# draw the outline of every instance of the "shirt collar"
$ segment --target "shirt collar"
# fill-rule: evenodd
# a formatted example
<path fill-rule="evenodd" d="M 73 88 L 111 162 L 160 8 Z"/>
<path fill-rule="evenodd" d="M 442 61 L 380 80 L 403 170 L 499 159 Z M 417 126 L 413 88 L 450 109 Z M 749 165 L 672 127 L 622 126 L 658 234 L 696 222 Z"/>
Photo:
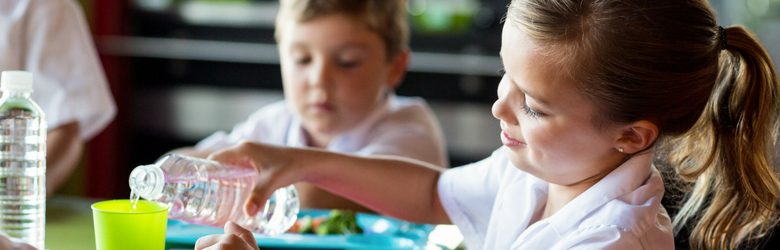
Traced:
<path fill-rule="evenodd" d="M 561 232 L 570 231 L 594 210 L 611 201 L 625 194 L 632 192 L 645 183 L 651 174 L 652 152 L 648 151 L 634 156 L 607 175 L 594 185 L 571 201 L 549 218 L 549 223 Z"/>

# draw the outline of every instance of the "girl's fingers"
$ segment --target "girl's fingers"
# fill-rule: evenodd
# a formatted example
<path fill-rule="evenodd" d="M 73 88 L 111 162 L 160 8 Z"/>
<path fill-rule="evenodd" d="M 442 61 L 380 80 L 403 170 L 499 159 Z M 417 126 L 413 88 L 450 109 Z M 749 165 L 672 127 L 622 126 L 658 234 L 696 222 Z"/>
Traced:
<path fill-rule="evenodd" d="M 219 235 L 211 235 L 205 236 L 199 239 L 196 243 L 195 250 L 220 250 L 224 249 L 237 250 L 255 250 L 259 248 L 254 244 L 250 244 L 240 236 L 233 234 L 226 233 Z"/>
<path fill-rule="evenodd" d="M 249 153 L 241 149 L 245 143 L 243 143 L 236 146 L 225 149 L 219 150 L 215 152 L 208 156 L 209 159 L 220 162 L 226 163 L 231 165 L 244 166 L 253 166 L 247 153 Z"/>
<path fill-rule="evenodd" d="M 261 155 L 268 152 L 262 146 L 248 142 L 242 142 L 235 146 L 224 150 L 218 151 L 209 156 L 210 159 L 224 163 L 242 166 L 251 166 L 261 172 L 259 178 L 248 199 L 244 204 L 244 211 L 247 216 L 255 216 L 262 207 L 265 206 L 266 201 L 270 196 L 273 190 L 274 183 L 271 183 L 272 178 L 270 176 L 274 170 L 268 169 L 261 170 L 260 168 L 264 168 L 264 162 L 255 162 L 255 155 Z"/>
<path fill-rule="evenodd" d="M 224 228 L 226 234 L 232 234 L 237 236 L 245 241 L 248 245 L 253 246 L 257 246 L 257 244 L 253 235 L 250 231 L 238 225 L 233 222 L 227 222 Z"/>
<path fill-rule="evenodd" d="M 249 198 L 246 202 L 244 206 L 244 210 L 246 214 L 250 216 L 254 216 L 258 213 L 259 209 L 265 206 L 266 200 L 270 197 L 270 193 L 267 187 L 255 186 L 251 193 Z"/>
<path fill-rule="evenodd" d="M 195 246 L 194 250 L 202 250 L 214 245 L 218 243 L 221 235 L 208 235 L 203 237 L 202 237 L 197 240 Z"/>

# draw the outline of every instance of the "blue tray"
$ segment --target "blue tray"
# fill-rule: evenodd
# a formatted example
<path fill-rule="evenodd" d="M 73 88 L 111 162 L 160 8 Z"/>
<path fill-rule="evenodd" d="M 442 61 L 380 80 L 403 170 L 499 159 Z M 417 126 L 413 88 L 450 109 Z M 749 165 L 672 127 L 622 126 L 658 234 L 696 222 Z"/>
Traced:
<path fill-rule="evenodd" d="M 428 236 L 434 225 L 416 224 L 388 217 L 371 214 L 357 213 L 357 224 L 365 231 L 361 234 L 345 235 L 331 235 L 321 236 L 310 234 L 287 233 L 275 236 L 255 235 L 258 245 L 263 249 L 402 249 L 424 249 Z M 167 248 L 192 248 L 198 238 L 206 235 L 223 233 L 223 229 L 219 228 L 192 224 L 176 220 L 168 220 L 166 239 Z M 309 215 L 313 218 L 328 216 L 330 210 L 303 210 L 297 214 L 299 218 Z"/>

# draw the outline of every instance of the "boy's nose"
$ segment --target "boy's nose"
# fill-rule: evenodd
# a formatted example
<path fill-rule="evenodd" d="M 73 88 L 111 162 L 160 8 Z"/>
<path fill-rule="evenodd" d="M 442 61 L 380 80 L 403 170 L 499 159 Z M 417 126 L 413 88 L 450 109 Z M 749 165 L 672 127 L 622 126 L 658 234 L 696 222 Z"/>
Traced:
<path fill-rule="evenodd" d="M 331 67 L 328 63 L 324 62 L 319 62 L 314 64 L 312 68 L 309 72 L 308 79 L 309 84 L 315 86 L 323 86 L 327 84 L 332 80 L 330 72 L 331 72 Z"/>

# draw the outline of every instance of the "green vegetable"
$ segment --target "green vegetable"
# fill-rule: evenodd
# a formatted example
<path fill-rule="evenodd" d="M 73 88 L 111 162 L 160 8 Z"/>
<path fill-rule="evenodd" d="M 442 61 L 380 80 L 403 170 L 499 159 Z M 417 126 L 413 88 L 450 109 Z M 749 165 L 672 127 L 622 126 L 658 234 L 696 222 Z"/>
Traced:
<path fill-rule="evenodd" d="M 352 211 L 346 210 L 332 210 L 328 217 L 314 230 L 317 235 L 344 234 L 358 234 L 362 233 L 362 229 L 357 225 L 356 213 Z"/>

